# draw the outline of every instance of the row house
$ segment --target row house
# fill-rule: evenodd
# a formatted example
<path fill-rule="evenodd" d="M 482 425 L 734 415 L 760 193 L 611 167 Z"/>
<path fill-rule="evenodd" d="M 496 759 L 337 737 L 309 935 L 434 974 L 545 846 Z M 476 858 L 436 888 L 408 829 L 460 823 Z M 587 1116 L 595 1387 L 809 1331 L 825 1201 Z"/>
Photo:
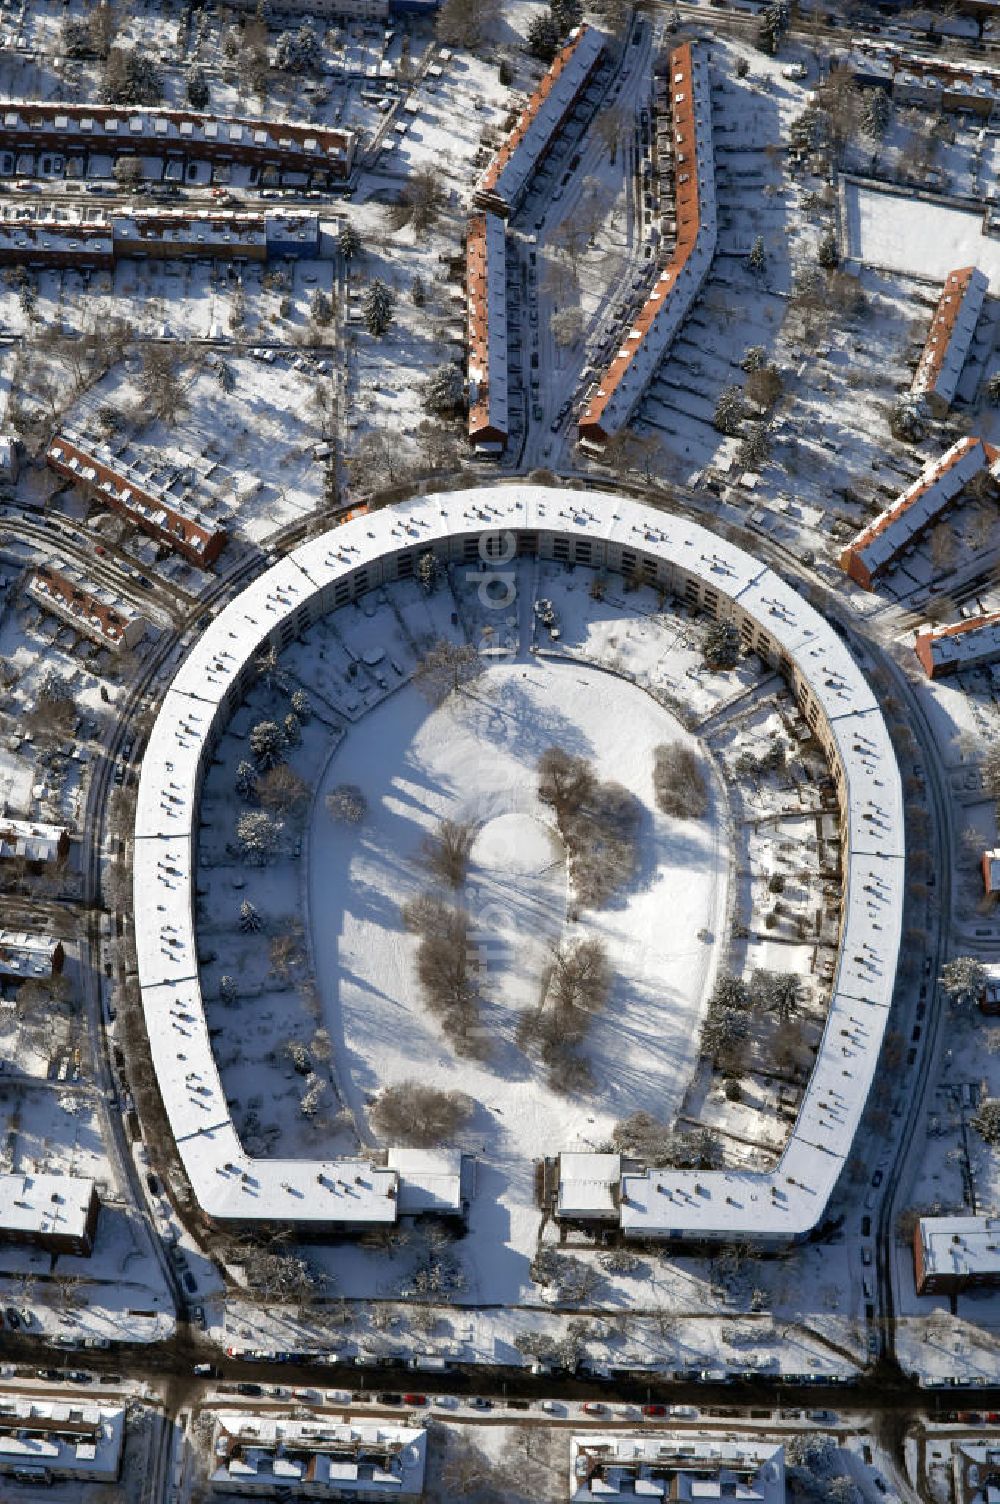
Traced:
<path fill-rule="evenodd" d="M 38 605 L 95 643 L 116 653 L 137 646 L 145 634 L 147 623 L 141 615 L 128 613 L 101 599 L 90 590 L 49 565 L 43 564 L 34 570 L 26 585 L 26 594 Z"/>
<path fill-rule="evenodd" d="M 931 323 L 927 339 L 912 384 L 912 394 L 925 400 L 935 416 L 943 416 L 952 405 L 963 368 L 970 350 L 989 285 L 987 276 L 974 265 L 949 272 Z"/>
<path fill-rule="evenodd" d="M 865 39 L 855 39 L 845 62 L 855 81 L 862 86 L 885 88 L 897 103 L 945 111 L 970 111 L 988 119 L 1000 103 L 1000 72 L 991 67 L 910 52 L 891 43 L 878 43 Z"/>
<path fill-rule="evenodd" d="M 117 1402 L 52 1401 L 38 1394 L 22 1394 L 7 1390 L 0 1398 L 0 1472 L 16 1484 L 50 1486 L 59 1479 L 81 1483 L 113 1483 L 119 1478 L 125 1431 L 125 1407 Z"/>
<path fill-rule="evenodd" d="M 30 981 L 44 982 L 62 974 L 65 961 L 65 952 L 62 942 L 46 934 L 32 931 L 20 931 L 0 930 L 0 985 L 15 987 Z"/>
<path fill-rule="evenodd" d="M 63 826 L 5 816 L 0 819 L 0 863 L 16 860 L 24 862 L 29 870 L 38 873 L 50 868 L 65 865 L 70 849 L 70 832 Z"/>
<path fill-rule="evenodd" d="M 920 631 L 915 639 L 914 650 L 928 677 L 932 678 L 992 663 L 1000 656 L 1000 613 L 992 613 L 967 619 L 955 624 Z"/>
<path fill-rule="evenodd" d="M 243 164 L 260 169 L 303 172 L 321 179 L 343 179 L 350 175 L 355 147 L 354 132 L 297 122 L 224 117 L 177 109 L 35 101 L 9 101 L 0 108 L 0 152 L 51 151 L 62 155 L 139 156 L 218 164 Z"/>
<path fill-rule="evenodd" d="M 862 530 L 842 552 L 838 562 L 851 579 L 866 589 L 905 552 L 919 541 L 924 534 L 984 471 L 996 477 L 1000 451 L 978 437 L 966 436 L 954 444 L 938 458 L 929 462 L 919 477 L 884 511 Z"/>
<path fill-rule="evenodd" d="M 417 1500 L 423 1494 L 427 1435 L 422 1427 L 408 1427 L 384 1421 L 325 1421 L 318 1416 L 305 1421 L 259 1415 L 226 1416 L 217 1426 L 211 1482 L 215 1493 L 293 1499 L 378 1499 Z"/>
<path fill-rule="evenodd" d="M 225 529 L 185 510 L 137 475 L 131 468 L 97 446 L 85 446 L 60 433 L 51 442 L 46 453 L 47 464 L 59 475 L 82 486 L 88 494 L 131 522 L 144 532 L 199 567 L 208 568 L 216 560 L 226 541 Z"/>
<path fill-rule="evenodd" d="M 670 52 L 671 148 L 673 152 L 677 232 L 674 249 L 616 355 L 598 381 L 597 388 L 579 422 L 580 439 L 600 449 L 627 424 L 701 290 L 715 254 L 717 225 L 710 81 L 707 59 L 690 42 Z"/>
<path fill-rule="evenodd" d="M 189 258 L 263 262 L 280 257 L 318 257 L 320 241 L 317 215 L 272 215 L 217 212 L 135 211 L 98 223 L 69 219 L 0 220 L 0 265 L 24 265 L 43 268 L 111 269 L 121 258 L 150 259 L 174 259 Z"/>
<path fill-rule="evenodd" d="M 507 217 L 514 213 L 524 198 L 532 178 L 584 93 L 602 57 L 605 38 L 601 32 L 584 23 L 570 33 L 569 40 L 559 51 L 521 112 L 512 130 L 489 164 L 474 194 L 474 204 Z"/>
<path fill-rule="evenodd" d="M 506 242 L 504 220 L 490 210 L 470 216 L 467 230 L 466 257 L 468 414 L 468 433 L 470 441 L 476 447 L 496 452 L 505 447 L 509 433 L 506 277 Z"/>

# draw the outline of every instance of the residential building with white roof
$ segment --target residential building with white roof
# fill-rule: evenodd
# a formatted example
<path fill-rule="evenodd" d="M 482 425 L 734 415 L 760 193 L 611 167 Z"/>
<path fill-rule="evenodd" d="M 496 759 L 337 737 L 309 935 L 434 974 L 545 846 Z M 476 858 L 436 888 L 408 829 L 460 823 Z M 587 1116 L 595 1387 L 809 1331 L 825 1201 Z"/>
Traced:
<path fill-rule="evenodd" d="M 952 405 L 964 365 L 968 357 L 989 285 L 988 277 L 975 266 L 968 266 L 949 273 L 931 323 L 926 343 L 916 370 L 911 389 L 914 395 L 924 399 L 936 415 L 943 416 Z"/>
<path fill-rule="evenodd" d="M 677 231 L 675 246 L 621 346 L 598 381 L 597 388 L 579 422 L 580 438 L 599 447 L 628 423 L 699 294 L 714 257 L 717 238 L 717 223 L 710 70 L 704 51 L 695 44 L 687 43 L 671 51 L 669 63 L 672 153 L 674 162 Z"/>
<path fill-rule="evenodd" d="M 214 1459 L 211 1481 L 215 1493 L 295 1499 L 336 1498 L 355 1500 L 388 1498 L 406 1500 L 419 1499 L 423 1491 L 426 1456 L 427 1433 L 424 1429 L 380 1420 L 336 1419 L 318 1416 L 302 1421 L 257 1414 L 224 1414 L 220 1418 L 215 1434 Z"/>
<path fill-rule="evenodd" d="M 617 1223 L 619 1219 L 619 1200 L 622 1171 L 622 1157 L 617 1153 L 563 1152 L 559 1156 L 559 1165 L 556 1214 L 561 1220 L 605 1221 Z"/>
<path fill-rule="evenodd" d="M 916 1294 L 957 1293 L 970 1288 L 1000 1286 L 1000 1218 L 987 1216 L 961 1216 L 919 1217 L 913 1237 Z"/>
<path fill-rule="evenodd" d="M 940 456 L 928 462 L 920 476 L 884 511 L 856 535 L 839 557 L 840 567 L 857 583 L 866 589 L 909 548 L 917 543 L 931 526 L 939 520 L 947 508 L 959 500 L 968 486 L 985 470 L 1000 480 L 1000 451 L 980 438 L 969 435 L 959 440 Z"/>
<path fill-rule="evenodd" d="M 925 629 L 917 634 L 914 644 L 914 650 L 929 679 L 994 662 L 1000 655 L 1000 612 L 971 617 L 955 624 Z"/>
<path fill-rule="evenodd" d="M 89 1255 L 92 1251 L 99 1211 L 96 1185 L 93 1179 L 68 1175 L 23 1173 L 0 1174 L 0 1241 L 33 1245 L 55 1253 Z"/>
<path fill-rule="evenodd" d="M 495 451 L 504 448 L 509 434 L 506 259 L 506 237 L 504 221 L 495 213 L 486 211 L 471 216 L 467 226 L 466 259 L 468 412 L 468 436 L 474 446 Z"/>
<path fill-rule="evenodd" d="M 898 103 L 949 111 L 969 111 L 988 117 L 1000 104 L 1000 72 L 992 67 L 961 60 L 908 51 L 895 44 L 863 37 L 853 39 L 845 64 L 859 85 L 885 88 Z"/>
<path fill-rule="evenodd" d="M 198 811 L 202 779 L 214 746 L 256 678 L 258 658 L 271 646 L 280 651 L 314 621 L 395 580 L 413 578 L 419 557 L 430 549 L 442 560 L 482 567 L 482 538 L 509 534 L 519 554 L 636 575 L 697 609 L 736 625 L 746 649 L 783 674 L 827 756 L 839 804 L 843 882 L 840 947 L 828 1018 L 798 1121 L 774 1171 L 650 1171 L 622 1175 L 620 1220 L 623 1231 L 636 1238 L 749 1241 L 773 1247 L 806 1236 L 820 1223 L 845 1162 L 873 1080 L 892 996 L 901 928 L 904 884 L 903 805 L 899 773 L 883 717 L 865 675 L 832 625 L 777 574 L 732 543 L 681 517 L 655 513 L 624 497 L 514 483 L 431 495 L 357 519 L 300 545 L 228 603 L 197 639 L 164 699 L 146 749 L 138 791 L 134 851 L 134 907 L 139 979 L 152 1059 L 172 1131 L 197 1199 L 208 1216 L 236 1222 L 279 1221 L 317 1229 L 394 1220 L 399 1194 L 396 1171 L 364 1160 L 278 1162 L 252 1159 L 238 1142 L 213 1055 L 201 996 L 194 917 Z"/>
<path fill-rule="evenodd" d="M 603 33 L 584 22 L 572 31 L 529 99 L 508 136 L 489 164 L 475 191 L 474 201 L 478 207 L 491 210 L 506 217 L 516 210 L 526 193 L 533 176 L 580 99 L 602 57 L 605 41 Z"/>
<path fill-rule="evenodd" d="M 119 1477 L 124 1441 L 126 1416 L 123 1404 L 107 1401 L 62 1402 L 7 1390 L 0 1394 L 0 1472 L 15 1483 L 51 1484 L 57 1480 L 71 1480 L 82 1483 L 114 1483 Z"/>
<path fill-rule="evenodd" d="M 13 931 L 0 929 L 0 981 L 9 986 L 28 981 L 44 981 L 61 974 L 65 957 L 62 942 L 42 932 L 30 931 Z"/>
<path fill-rule="evenodd" d="M 692 1430 L 670 1435 L 652 1431 L 637 1435 L 617 1431 L 609 1434 L 577 1435 L 571 1438 L 570 1504 L 634 1504 L 635 1499 L 659 1499 L 694 1504 L 728 1500 L 744 1504 L 785 1504 L 784 1446 L 773 1440 L 748 1436 L 734 1439 L 698 1434 Z"/>

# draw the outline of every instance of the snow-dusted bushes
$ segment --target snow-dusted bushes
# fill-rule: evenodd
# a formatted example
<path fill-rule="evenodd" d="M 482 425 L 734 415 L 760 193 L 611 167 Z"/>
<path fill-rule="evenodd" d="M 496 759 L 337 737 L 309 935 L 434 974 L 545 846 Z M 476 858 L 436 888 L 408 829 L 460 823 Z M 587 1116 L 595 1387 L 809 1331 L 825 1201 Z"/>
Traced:
<path fill-rule="evenodd" d="M 440 1019 L 458 1054 L 482 1056 L 484 1043 L 477 1027 L 479 997 L 478 986 L 470 964 L 473 953 L 470 916 L 465 909 L 450 906 L 432 894 L 423 894 L 403 906 L 402 917 L 407 929 L 421 937 L 417 953 L 417 972 L 425 1005 Z"/>
<path fill-rule="evenodd" d="M 382 1089 L 371 1111 L 372 1124 L 382 1138 L 388 1141 L 423 1147 L 452 1142 L 457 1134 L 468 1122 L 475 1106 L 470 1098 L 458 1091 L 443 1091 L 426 1085 L 416 1079 L 410 1079 Z"/>
<path fill-rule="evenodd" d="M 635 868 L 635 845 L 641 810 L 636 798 L 619 784 L 599 781 L 588 762 L 554 746 L 546 750 L 538 761 L 538 794 L 541 801 L 551 806 L 567 852 L 569 870 L 577 902 L 586 907 L 600 908 L 629 880 Z"/>
<path fill-rule="evenodd" d="M 659 745 L 655 750 L 653 778 L 655 796 L 658 807 L 663 813 L 682 818 L 702 818 L 708 809 L 708 784 L 704 773 L 694 752 L 681 742 Z"/>
<path fill-rule="evenodd" d="M 326 796 L 325 804 L 330 817 L 339 823 L 358 824 L 365 818 L 367 810 L 367 799 L 359 787 L 352 784 L 341 784 Z"/>

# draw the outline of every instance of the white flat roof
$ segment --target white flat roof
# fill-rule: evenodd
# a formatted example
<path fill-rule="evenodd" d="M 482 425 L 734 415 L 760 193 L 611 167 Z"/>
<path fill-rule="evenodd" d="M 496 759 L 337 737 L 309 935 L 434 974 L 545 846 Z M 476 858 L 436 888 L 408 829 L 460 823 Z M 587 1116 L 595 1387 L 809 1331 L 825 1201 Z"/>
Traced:
<path fill-rule="evenodd" d="M 983 1216 L 921 1217 L 919 1227 L 925 1273 L 958 1277 L 992 1275 L 1000 1279 L 1000 1218 Z"/>
<path fill-rule="evenodd" d="M 18 1173 L 0 1175 L 0 1236 L 13 1233 L 83 1237 L 86 1232 L 88 1214 L 95 1190 L 94 1179 L 67 1175 Z"/>
<path fill-rule="evenodd" d="M 193 1123 L 215 1116 L 223 1104 L 201 1005 L 194 936 L 190 833 L 198 818 L 194 800 L 202 748 L 199 732 L 227 718 L 226 695 L 281 622 L 355 570 L 399 549 L 428 546 L 457 534 L 509 529 L 553 532 L 639 550 L 685 569 L 747 610 L 807 680 L 827 722 L 844 778 L 843 796 L 850 818 L 845 852 L 842 945 L 827 1027 L 796 1128 L 774 1173 L 656 1171 L 623 1179 L 622 1226 L 639 1235 L 802 1236 L 820 1220 L 846 1157 L 876 1069 L 900 942 L 904 878 L 902 789 L 888 733 L 864 673 L 830 623 L 769 568 L 730 542 L 686 519 L 653 512 L 622 496 L 513 484 L 429 495 L 355 520 L 305 543 L 257 579 L 207 627 L 182 665 L 156 719 L 144 760 L 138 796 L 134 869 L 136 938 L 147 1028 L 167 1110 L 198 1199 L 208 1214 L 329 1221 L 330 1202 L 314 1190 L 324 1162 L 303 1161 L 283 1168 L 242 1155 L 229 1118 L 190 1137 Z M 371 1171 L 373 1201 L 362 1199 L 370 1217 L 395 1215 L 395 1204 L 381 1186 L 388 1171 Z M 235 1187 L 223 1161 L 239 1162 L 255 1186 L 253 1194 Z M 187 1072 L 212 1093 L 209 1113 L 193 1102 Z M 187 1027 L 184 1072 L 177 1063 L 178 1024 Z M 342 1202 L 344 1218 L 359 1220 L 353 1191 Z M 295 1182 L 297 1192 L 282 1191 L 282 1181 Z M 187 1026 L 178 1007 L 197 1021 Z"/>

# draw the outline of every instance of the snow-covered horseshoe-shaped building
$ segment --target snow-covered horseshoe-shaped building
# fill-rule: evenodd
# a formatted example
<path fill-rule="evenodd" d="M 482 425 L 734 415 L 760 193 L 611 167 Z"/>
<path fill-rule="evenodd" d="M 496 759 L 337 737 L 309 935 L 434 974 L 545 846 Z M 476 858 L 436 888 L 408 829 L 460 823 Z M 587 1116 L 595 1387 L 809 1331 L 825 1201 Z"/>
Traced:
<path fill-rule="evenodd" d="M 223 1223 L 286 1222 L 315 1235 L 396 1220 L 398 1174 L 367 1159 L 289 1160 L 251 1158 L 239 1143 L 215 1062 L 202 1002 L 195 932 L 195 875 L 199 801 L 204 771 L 219 736 L 255 679 L 257 658 L 271 645 L 280 651 L 314 621 L 384 583 L 413 576 L 418 556 L 431 548 L 443 559 L 485 569 L 483 534 L 511 534 L 494 550 L 632 573 L 707 613 L 735 623 L 746 646 L 785 676 L 808 723 L 825 749 L 840 804 L 843 889 L 840 947 L 827 1023 L 794 1129 L 776 1167 L 768 1172 L 651 1170 L 622 1176 L 619 1212 L 621 1228 L 630 1237 L 696 1241 L 739 1240 L 767 1248 L 804 1238 L 820 1223 L 848 1155 L 873 1081 L 893 993 L 904 900 L 904 815 L 899 771 L 883 717 L 865 676 L 839 634 L 795 589 L 751 555 L 687 519 L 664 515 L 615 495 L 513 484 L 431 495 L 336 527 L 280 560 L 223 609 L 198 640 L 167 691 L 145 751 L 139 788 L 134 841 L 134 915 L 139 977 L 153 1064 L 179 1155 L 202 1212 Z"/>

